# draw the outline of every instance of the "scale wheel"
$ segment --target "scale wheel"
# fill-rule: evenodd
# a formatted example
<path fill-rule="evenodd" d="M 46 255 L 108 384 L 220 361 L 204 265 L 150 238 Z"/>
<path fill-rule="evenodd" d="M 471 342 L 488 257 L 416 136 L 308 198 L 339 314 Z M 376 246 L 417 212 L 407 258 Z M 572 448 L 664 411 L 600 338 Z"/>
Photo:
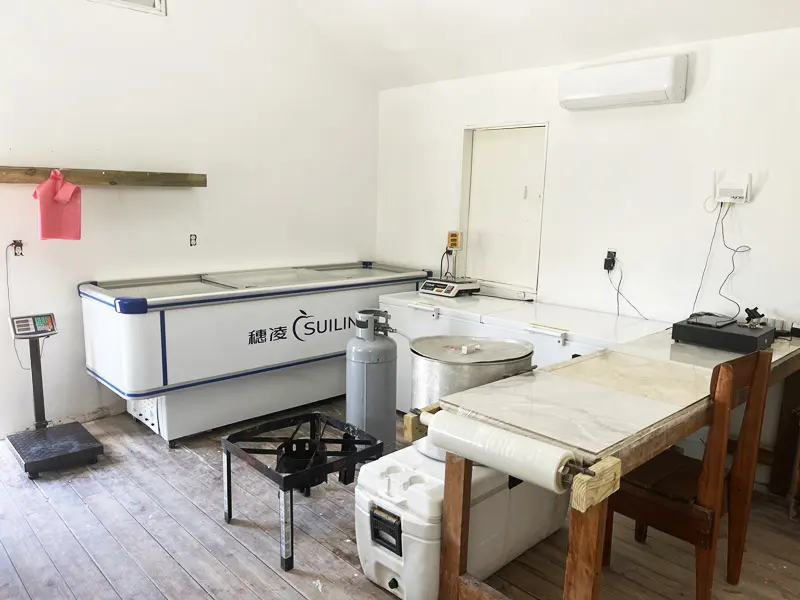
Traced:
<path fill-rule="evenodd" d="M 39 478 L 39 473 L 37 472 L 29 472 L 28 475 L 29 480 L 34 480 Z"/>

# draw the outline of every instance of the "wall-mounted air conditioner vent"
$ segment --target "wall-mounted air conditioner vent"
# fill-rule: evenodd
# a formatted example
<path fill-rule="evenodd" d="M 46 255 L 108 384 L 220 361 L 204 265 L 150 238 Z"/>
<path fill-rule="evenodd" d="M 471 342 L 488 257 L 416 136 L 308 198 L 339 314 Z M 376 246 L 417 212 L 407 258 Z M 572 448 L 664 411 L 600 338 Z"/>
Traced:
<path fill-rule="evenodd" d="M 560 78 L 559 101 L 562 107 L 568 110 L 580 110 L 639 105 L 683 102 L 686 96 L 688 56 L 683 54 L 633 60 L 619 63 L 588 67 L 564 72 Z"/>
<path fill-rule="evenodd" d="M 109 5 L 117 7 L 140 11 L 158 15 L 166 16 L 166 8 L 167 0 L 90 0 L 90 1 Z"/>

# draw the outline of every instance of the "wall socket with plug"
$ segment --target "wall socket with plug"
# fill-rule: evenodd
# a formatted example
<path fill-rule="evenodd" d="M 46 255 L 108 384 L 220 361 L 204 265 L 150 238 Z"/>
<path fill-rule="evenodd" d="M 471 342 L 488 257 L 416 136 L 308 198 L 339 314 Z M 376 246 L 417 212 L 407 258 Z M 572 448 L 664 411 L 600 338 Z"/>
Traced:
<path fill-rule="evenodd" d="M 15 257 L 20 257 L 24 256 L 23 253 L 23 242 L 20 240 L 12 240 L 10 245 L 13 249 L 13 253 Z"/>
<path fill-rule="evenodd" d="M 613 249 L 609 249 L 604 259 L 604 270 L 611 272 L 610 271 L 614 270 L 616 263 L 616 258 L 617 252 Z"/>

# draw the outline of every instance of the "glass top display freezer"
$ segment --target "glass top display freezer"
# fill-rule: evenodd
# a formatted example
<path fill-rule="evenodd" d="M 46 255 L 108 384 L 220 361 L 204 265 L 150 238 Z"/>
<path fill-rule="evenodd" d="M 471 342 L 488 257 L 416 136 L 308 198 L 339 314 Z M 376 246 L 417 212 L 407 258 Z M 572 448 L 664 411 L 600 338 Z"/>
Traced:
<path fill-rule="evenodd" d="M 128 402 L 128 411 L 168 440 L 253 417 L 343 394 L 345 344 L 354 334 L 354 315 L 357 310 L 377 307 L 379 295 L 414 290 L 429 274 L 425 271 L 367 262 L 359 263 L 251 270 L 85 283 L 78 285 L 83 311 L 87 373 Z"/>

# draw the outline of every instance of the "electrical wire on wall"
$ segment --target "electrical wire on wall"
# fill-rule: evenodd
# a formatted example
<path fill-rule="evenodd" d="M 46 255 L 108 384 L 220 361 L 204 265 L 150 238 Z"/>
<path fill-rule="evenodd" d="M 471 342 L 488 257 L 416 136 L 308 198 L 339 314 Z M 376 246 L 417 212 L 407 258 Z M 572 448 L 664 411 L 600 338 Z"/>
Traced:
<path fill-rule="evenodd" d="M 739 254 L 749 252 L 752 248 L 746 245 L 740 245 L 734 248 L 728 244 L 725 234 L 725 221 L 732 207 L 732 203 L 726 203 L 724 207 L 720 204 L 717 210 L 717 216 L 712 236 L 702 272 L 700 282 L 692 306 L 691 315 L 696 315 L 696 307 L 708 267 L 717 233 L 721 228 L 723 244 L 725 248 L 731 251 L 731 261 L 732 267 L 720 286 L 718 290 L 718 295 L 736 306 L 737 310 L 733 318 L 736 319 L 741 312 L 741 307 L 739 303 L 723 293 L 723 289 L 736 270 L 736 256 Z"/>
<path fill-rule="evenodd" d="M 722 293 L 723 288 L 734 273 L 736 269 L 736 256 L 741 253 L 747 253 L 753 249 L 747 245 L 740 245 L 734 248 L 728 245 L 725 233 L 725 220 L 733 205 L 729 203 L 725 212 L 721 220 L 721 229 L 723 244 L 731 253 L 731 260 L 732 266 L 731 270 L 727 275 L 720 286 L 718 293 L 721 297 L 732 303 L 738 308 L 734 318 L 737 318 L 741 312 L 741 307 L 739 303 Z"/>
<path fill-rule="evenodd" d="M 611 275 L 611 271 L 607 271 L 607 275 L 610 283 L 616 292 L 616 314 L 620 316 L 620 297 L 644 319 L 648 320 L 630 300 L 621 292 L 621 288 L 624 276 L 620 260 L 617 257 L 616 264 L 619 268 L 620 276 L 618 284 L 615 285 Z"/>
<path fill-rule="evenodd" d="M 5 249 L 4 259 L 5 257 L 5 274 L 7 293 L 7 302 L 9 323 L 12 317 L 10 283 L 9 270 L 9 262 L 8 255 L 9 249 L 13 248 L 13 244 L 9 244 Z M 13 338 L 13 345 L 15 354 L 20 367 L 21 368 L 26 371 L 30 371 L 30 368 L 24 366 L 19 355 L 16 342 L 17 342 L 16 338 Z"/>
<path fill-rule="evenodd" d="M 453 275 L 450 270 L 451 268 L 450 260 L 450 256 L 453 252 L 448 248 L 446 248 L 441 257 L 440 262 L 440 279 L 450 276 L 452 277 Z M 445 257 L 447 261 L 447 266 L 445 271 L 444 265 Z"/>

